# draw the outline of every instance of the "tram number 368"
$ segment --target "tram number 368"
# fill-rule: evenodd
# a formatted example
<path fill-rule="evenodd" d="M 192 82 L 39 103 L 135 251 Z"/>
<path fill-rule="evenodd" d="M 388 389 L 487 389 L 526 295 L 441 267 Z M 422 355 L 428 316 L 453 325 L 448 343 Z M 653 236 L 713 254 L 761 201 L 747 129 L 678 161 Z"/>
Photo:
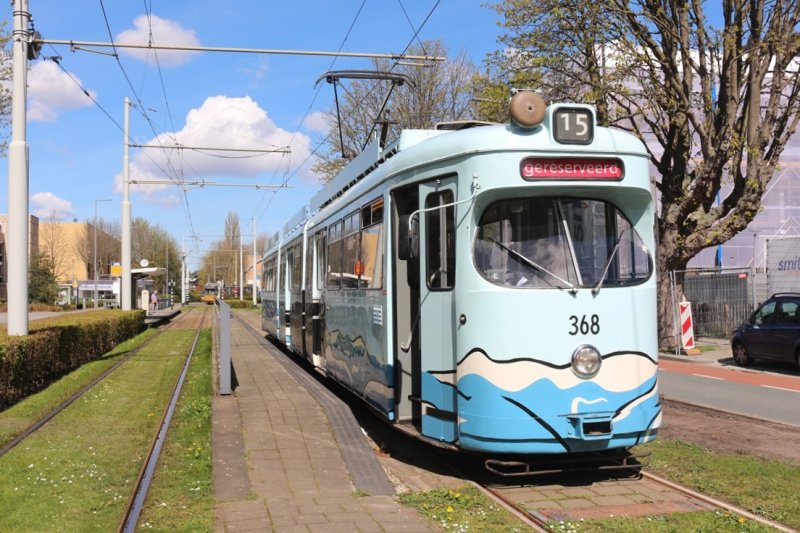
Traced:
<path fill-rule="evenodd" d="M 576 335 L 579 333 L 585 335 L 590 333 L 596 335 L 600 333 L 599 316 L 594 314 L 589 317 L 585 314 L 580 317 L 576 315 L 569 316 L 570 324 L 570 329 L 568 333 L 571 335 Z"/>

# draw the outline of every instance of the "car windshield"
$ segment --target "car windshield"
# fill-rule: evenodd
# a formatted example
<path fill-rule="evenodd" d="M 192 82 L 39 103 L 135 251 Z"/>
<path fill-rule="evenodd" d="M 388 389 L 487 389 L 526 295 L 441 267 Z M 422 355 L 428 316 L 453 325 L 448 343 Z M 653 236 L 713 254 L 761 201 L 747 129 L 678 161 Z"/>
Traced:
<path fill-rule="evenodd" d="M 597 200 L 535 197 L 501 200 L 490 205 L 481 216 L 474 248 L 474 263 L 480 274 L 492 283 L 507 287 L 572 289 L 576 287 L 591 287 L 597 291 L 602 287 L 624 286 L 641 283 L 651 276 L 653 265 L 649 252 L 629 222 L 615 206 L 605 201 Z"/>

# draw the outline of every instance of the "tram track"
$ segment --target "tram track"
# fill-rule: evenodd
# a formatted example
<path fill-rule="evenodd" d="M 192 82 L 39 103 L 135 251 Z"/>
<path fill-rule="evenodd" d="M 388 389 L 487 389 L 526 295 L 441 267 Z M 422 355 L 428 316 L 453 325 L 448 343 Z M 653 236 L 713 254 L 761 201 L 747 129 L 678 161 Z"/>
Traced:
<path fill-rule="evenodd" d="M 614 471 L 552 473 L 524 478 L 505 479 L 495 476 L 490 478 L 479 463 L 445 453 L 398 433 L 395 429 L 379 420 L 345 391 L 336 387 L 328 387 L 353 409 L 376 448 L 389 458 L 400 458 L 395 461 L 385 461 L 385 467 L 390 470 L 395 478 L 402 479 L 405 472 L 393 470 L 398 463 L 409 464 L 414 463 L 412 476 L 429 475 L 432 480 L 428 485 L 435 485 L 437 476 L 444 472 L 473 486 L 493 502 L 509 511 L 519 520 L 535 531 L 550 531 L 554 523 L 613 516 L 653 516 L 676 512 L 705 511 L 725 511 L 780 531 L 791 532 L 795 530 L 777 522 L 765 518 L 743 508 L 704 494 L 651 473 L 642 467 L 628 476 L 614 475 Z M 752 423 L 770 424 L 773 422 L 748 419 Z M 683 403 L 669 400 L 668 405 Z M 550 494 L 550 500 L 541 494 Z M 584 502 L 577 502 L 581 498 L 586 498 Z M 727 416 L 737 416 L 727 412 Z"/>
<path fill-rule="evenodd" d="M 204 310 L 203 315 L 185 359 L 183 366 L 175 385 L 168 405 L 165 410 L 156 433 L 152 441 L 138 476 L 119 525 L 116 531 L 128 533 L 135 531 L 138 520 L 147 495 L 160 454 L 163 447 L 176 406 L 181 393 L 184 381 L 198 342 L 208 311 Z"/>
<path fill-rule="evenodd" d="M 116 370 L 126 363 L 134 356 L 139 353 L 166 331 L 174 327 L 175 323 L 171 322 L 158 328 L 158 333 L 147 339 L 140 345 L 131 350 L 110 367 L 89 383 L 80 388 L 67 398 L 12 439 L 7 443 L 0 447 L 0 458 L 14 448 L 41 428 L 56 416 L 85 395 L 110 376 Z"/>

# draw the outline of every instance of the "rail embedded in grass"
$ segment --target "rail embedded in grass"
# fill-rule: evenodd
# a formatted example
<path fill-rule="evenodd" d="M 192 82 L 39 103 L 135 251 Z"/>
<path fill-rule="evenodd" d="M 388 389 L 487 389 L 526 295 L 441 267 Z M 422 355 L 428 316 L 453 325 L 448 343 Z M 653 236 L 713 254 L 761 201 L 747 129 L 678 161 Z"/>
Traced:
<path fill-rule="evenodd" d="M 31 395 L 0 413 L 0 457 L 6 453 L 28 435 L 37 429 L 95 385 L 129 357 L 133 355 L 150 341 L 156 333 L 152 330 L 147 330 L 136 337 L 122 343 L 99 359 L 87 363 L 53 383 L 40 393 Z"/>
<path fill-rule="evenodd" d="M 175 412 L 168 439 L 162 451 L 158 469 L 153 478 L 139 521 L 140 528 L 151 528 L 162 531 L 214 531 L 214 493 L 212 471 L 211 436 L 211 332 L 204 329 L 184 383 L 184 389 Z"/>
<path fill-rule="evenodd" d="M 184 357 L 194 336 L 191 330 L 165 331 L 141 352 L 28 439 L 23 447 L 17 447 L 0 459 L 0 509 L 0 531 L 48 531 L 57 526 L 62 530 L 113 530 L 119 521 L 145 454 L 184 362 Z"/>
<path fill-rule="evenodd" d="M 755 514 L 800 530 L 800 465 L 787 462 L 765 459 L 748 455 L 713 453 L 700 447 L 672 439 L 662 439 L 644 446 L 652 451 L 652 463 L 649 469 L 652 473 L 700 492 L 746 509 Z"/>

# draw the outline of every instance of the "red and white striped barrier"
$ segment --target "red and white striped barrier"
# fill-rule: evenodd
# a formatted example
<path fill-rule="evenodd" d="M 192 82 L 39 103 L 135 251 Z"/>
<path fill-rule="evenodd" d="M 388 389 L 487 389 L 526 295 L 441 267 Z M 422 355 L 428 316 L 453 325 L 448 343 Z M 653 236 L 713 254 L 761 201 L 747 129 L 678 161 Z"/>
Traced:
<path fill-rule="evenodd" d="M 695 348 L 691 307 L 691 303 L 684 300 L 679 303 L 682 344 L 684 350 L 688 351 Z"/>

